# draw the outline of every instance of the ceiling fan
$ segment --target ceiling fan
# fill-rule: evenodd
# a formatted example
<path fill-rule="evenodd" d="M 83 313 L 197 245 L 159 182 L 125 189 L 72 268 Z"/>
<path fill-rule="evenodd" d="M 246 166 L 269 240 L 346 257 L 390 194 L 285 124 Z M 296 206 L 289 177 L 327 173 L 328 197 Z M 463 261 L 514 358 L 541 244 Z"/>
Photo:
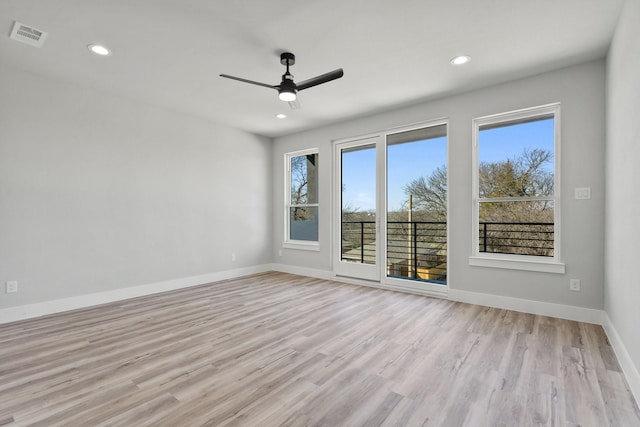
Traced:
<path fill-rule="evenodd" d="M 295 55 L 289 52 L 285 52 L 280 55 L 280 60 L 281 64 L 286 66 L 286 72 L 282 76 L 282 80 L 280 84 L 276 85 L 271 85 L 238 77 L 225 74 L 219 74 L 223 77 L 239 81 L 269 88 L 277 90 L 279 94 L 279 99 L 283 101 L 288 102 L 291 108 L 298 108 L 297 97 L 297 92 L 337 79 L 342 77 L 344 73 L 342 68 L 331 71 L 296 84 L 293 79 L 295 77 L 289 72 L 289 67 L 295 64 Z"/>

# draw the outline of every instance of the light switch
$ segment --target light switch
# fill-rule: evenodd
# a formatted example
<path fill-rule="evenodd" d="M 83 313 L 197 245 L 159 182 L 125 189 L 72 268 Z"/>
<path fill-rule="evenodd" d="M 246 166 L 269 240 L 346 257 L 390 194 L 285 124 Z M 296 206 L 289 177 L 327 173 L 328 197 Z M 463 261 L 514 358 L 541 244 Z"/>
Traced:
<path fill-rule="evenodd" d="M 591 191 L 590 187 L 584 187 L 580 188 L 575 188 L 575 199 L 578 200 L 584 200 L 591 199 Z"/>

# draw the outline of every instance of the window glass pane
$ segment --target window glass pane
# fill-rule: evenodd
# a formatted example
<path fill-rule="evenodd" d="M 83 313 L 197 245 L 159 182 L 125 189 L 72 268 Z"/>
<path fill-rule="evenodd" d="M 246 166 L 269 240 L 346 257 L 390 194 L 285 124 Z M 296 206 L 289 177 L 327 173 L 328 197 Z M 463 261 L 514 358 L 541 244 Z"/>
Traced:
<path fill-rule="evenodd" d="M 391 277 L 445 284 L 447 277 L 447 165 L 446 124 L 389 135 L 387 142 L 387 276 Z"/>
<path fill-rule="evenodd" d="M 341 205 L 341 261 L 353 262 L 376 265 L 376 150 L 375 145 L 365 145 L 341 150 Z"/>
<path fill-rule="evenodd" d="M 290 240 L 314 241 L 318 241 L 318 207 L 290 207 Z"/>
<path fill-rule="evenodd" d="M 479 133 L 478 153 L 479 165 L 479 198 L 554 196 L 554 117 L 545 117 L 509 123 L 501 125 L 490 125 L 481 127 Z"/>
<path fill-rule="evenodd" d="M 313 204 L 318 203 L 318 192 L 317 171 L 318 153 L 311 154 L 293 157 L 291 159 L 291 199 L 290 201 L 292 205 L 305 204 Z"/>
<path fill-rule="evenodd" d="M 481 202 L 479 208 L 479 252 L 529 255 L 554 257 L 554 204 L 552 200 L 547 201 Z"/>

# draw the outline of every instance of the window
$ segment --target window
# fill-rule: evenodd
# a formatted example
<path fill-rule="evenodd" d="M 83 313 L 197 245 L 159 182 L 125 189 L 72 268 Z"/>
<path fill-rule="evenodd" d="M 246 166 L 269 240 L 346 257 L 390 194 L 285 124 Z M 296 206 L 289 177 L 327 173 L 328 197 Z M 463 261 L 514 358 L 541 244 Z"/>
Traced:
<path fill-rule="evenodd" d="M 473 123 L 473 150 L 474 160 L 473 187 L 474 193 L 473 254 L 469 262 L 474 265 L 564 273 L 564 265 L 560 264 L 559 221 L 559 104 L 555 104 L 475 119 Z"/>
<path fill-rule="evenodd" d="M 286 210 L 285 239 L 284 246 L 303 249 L 318 250 L 318 149 L 313 149 L 285 154 L 286 174 Z"/>

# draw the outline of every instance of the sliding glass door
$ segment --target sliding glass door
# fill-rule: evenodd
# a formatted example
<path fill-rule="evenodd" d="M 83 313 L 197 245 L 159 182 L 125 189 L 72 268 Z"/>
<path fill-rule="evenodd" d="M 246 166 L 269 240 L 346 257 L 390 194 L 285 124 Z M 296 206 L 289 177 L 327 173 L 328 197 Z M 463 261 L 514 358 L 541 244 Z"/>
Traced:
<path fill-rule="evenodd" d="M 446 123 L 442 122 L 382 134 L 369 138 L 335 143 L 336 187 L 334 222 L 334 272 L 338 275 L 424 289 L 445 284 L 447 280 L 447 154 Z"/>

